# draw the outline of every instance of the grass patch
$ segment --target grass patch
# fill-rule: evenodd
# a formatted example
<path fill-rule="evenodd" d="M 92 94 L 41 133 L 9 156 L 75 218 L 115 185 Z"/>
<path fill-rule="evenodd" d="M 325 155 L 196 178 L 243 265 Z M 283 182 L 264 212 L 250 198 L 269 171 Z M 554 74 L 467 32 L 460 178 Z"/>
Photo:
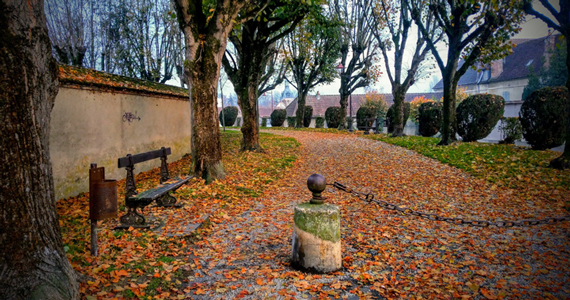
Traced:
<path fill-rule="evenodd" d="M 463 170 L 474 176 L 485 179 L 499 186 L 504 186 L 517 189 L 533 189 L 543 192 L 545 196 L 554 200 L 570 194 L 570 172 L 552 169 L 547 167 L 550 161 L 561 154 L 553 151 L 536 151 L 526 147 L 474 142 L 466 143 L 458 142 L 448 146 L 436 146 L 440 139 L 415 136 L 398 137 L 394 138 L 383 134 L 366 136 L 367 138 L 381 141 L 406 148 L 435 159 Z"/>

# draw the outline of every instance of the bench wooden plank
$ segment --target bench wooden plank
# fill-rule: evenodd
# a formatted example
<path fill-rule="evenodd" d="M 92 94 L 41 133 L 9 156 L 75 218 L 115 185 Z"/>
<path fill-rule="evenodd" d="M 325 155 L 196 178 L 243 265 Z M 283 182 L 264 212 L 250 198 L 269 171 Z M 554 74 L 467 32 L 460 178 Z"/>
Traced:
<path fill-rule="evenodd" d="M 164 156 L 163 149 L 158 149 L 160 150 L 149 151 L 149 152 L 133 155 L 131 156 L 133 165 L 134 164 L 142 162 L 143 162 Z M 129 166 L 131 162 L 130 161 L 128 156 L 124 156 L 126 157 L 119 158 L 118 161 L 118 168 L 123 168 Z M 165 148 L 165 155 L 171 155 L 171 148 L 169 147 L 170 148 Z"/>
<path fill-rule="evenodd" d="M 175 190 L 181 186 L 189 181 L 193 177 L 187 177 L 176 182 L 172 183 L 157 187 L 158 188 L 148 190 L 139 194 L 132 196 L 127 200 L 138 201 L 153 201 L 167 193 L 172 190 Z"/>

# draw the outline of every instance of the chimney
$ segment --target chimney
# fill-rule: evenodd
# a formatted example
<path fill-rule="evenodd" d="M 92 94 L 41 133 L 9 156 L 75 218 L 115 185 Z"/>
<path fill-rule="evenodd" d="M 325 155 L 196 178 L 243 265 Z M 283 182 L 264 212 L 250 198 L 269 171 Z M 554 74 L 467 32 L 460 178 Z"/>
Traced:
<path fill-rule="evenodd" d="M 317 91 L 316 98 L 318 100 L 320 100 L 320 93 L 321 92 Z"/>
<path fill-rule="evenodd" d="M 503 71 L 503 67 L 504 61 L 503 59 L 498 59 L 500 60 L 496 60 L 491 63 L 491 78 L 494 78 L 500 75 Z"/>

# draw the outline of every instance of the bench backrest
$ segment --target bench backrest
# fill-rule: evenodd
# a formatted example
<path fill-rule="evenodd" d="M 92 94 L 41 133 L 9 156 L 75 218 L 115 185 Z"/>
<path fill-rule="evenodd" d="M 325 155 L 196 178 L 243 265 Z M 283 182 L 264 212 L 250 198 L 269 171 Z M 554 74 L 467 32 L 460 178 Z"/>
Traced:
<path fill-rule="evenodd" d="M 143 162 L 161 157 L 166 157 L 167 155 L 171 155 L 171 148 L 166 148 L 162 147 L 161 149 L 138 154 L 134 155 L 127 154 L 127 156 L 118 159 L 118 168 L 123 168 L 131 166 L 135 164 Z"/>

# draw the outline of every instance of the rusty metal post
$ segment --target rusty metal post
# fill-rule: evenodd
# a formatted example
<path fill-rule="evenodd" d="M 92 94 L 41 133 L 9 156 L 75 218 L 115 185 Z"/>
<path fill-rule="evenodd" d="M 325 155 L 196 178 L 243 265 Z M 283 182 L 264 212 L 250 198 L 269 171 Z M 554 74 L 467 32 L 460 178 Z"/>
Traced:
<path fill-rule="evenodd" d="M 91 254 L 94 256 L 98 256 L 97 236 L 97 221 L 118 216 L 117 215 L 117 184 L 116 180 L 106 180 L 104 167 L 97 168 L 97 164 L 92 163 L 89 172 L 89 190 L 90 194 L 89 209 L 89 217 L 91 221 Z"/>

